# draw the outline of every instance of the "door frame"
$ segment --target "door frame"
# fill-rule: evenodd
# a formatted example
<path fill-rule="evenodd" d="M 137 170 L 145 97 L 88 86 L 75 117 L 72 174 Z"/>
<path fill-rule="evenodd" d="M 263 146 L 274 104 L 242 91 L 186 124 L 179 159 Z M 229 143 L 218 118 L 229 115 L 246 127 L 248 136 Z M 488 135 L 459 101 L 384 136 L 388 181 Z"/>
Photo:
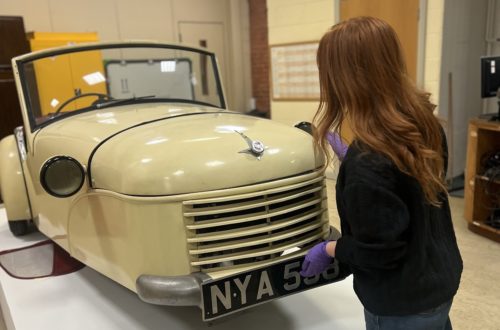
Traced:
<path fill-rule="evenodd" d="M 419 0 L 419 20 L 418 25 L 417 48 L 417 58 L 416 79 L 416 83 L 419 88 L 424 88 L 425 75 L 425 51 L 426 35 L 427 13 L 427 6 L 428 0 Z M 340 20 L 340 0 L 334 0 L 334 23 L 337 24 Z"/>

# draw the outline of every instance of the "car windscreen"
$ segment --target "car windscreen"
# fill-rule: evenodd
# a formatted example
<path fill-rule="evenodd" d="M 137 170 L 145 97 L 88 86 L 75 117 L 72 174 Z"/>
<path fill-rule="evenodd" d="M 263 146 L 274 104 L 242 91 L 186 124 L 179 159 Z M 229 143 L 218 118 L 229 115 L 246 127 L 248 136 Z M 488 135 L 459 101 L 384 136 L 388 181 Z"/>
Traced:
<path fill-rule="evenodd" d="M 212 106 L 221 108 L 225 107 L 215 59 L 212 53 L 186 47 L 159 45 L 114 45 L 78 47 L 46 53 L 42 56 L 36 56 L 17 62 L 32 130 L 58 119 L 73 114 L 102 108 L 134 103 L 153 102 L 181 102 Z"/>

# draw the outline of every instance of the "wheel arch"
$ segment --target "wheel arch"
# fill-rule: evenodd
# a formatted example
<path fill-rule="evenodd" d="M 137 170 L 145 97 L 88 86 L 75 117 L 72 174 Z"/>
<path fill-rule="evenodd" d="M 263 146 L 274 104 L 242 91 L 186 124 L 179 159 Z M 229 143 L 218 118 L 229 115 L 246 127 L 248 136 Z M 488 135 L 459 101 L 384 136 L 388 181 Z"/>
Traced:
<path fill-rule="evenodd" d="M 32 215 L 31 208 L 27 191 L 25 179 L 18 148 L 17 141 L 14 135 L 9 135 L 0 141 L 0 191 L 7 214 L 7 219 L 11 221 L 22 220 L 32 220 Z"/>

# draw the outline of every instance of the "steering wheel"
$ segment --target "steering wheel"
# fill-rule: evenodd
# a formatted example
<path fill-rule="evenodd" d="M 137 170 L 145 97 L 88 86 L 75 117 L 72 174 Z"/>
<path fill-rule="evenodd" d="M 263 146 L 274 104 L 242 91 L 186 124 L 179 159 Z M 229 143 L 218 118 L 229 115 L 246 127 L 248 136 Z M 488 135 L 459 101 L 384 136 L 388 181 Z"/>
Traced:
<path fill-rule="evenodd" d="M 68 99 L 58 107 L 54 114 L 54 116 L 58 115 L 62 110 L 65 107 L 72 102 L 80 98 L 84 97 L 93 96 L 98 97 L 98 100 L 110 100 L 114 99 L 106 94 L 98 93 L 82 93 L 84 94 L 79 94 L 72 97 Z"/>

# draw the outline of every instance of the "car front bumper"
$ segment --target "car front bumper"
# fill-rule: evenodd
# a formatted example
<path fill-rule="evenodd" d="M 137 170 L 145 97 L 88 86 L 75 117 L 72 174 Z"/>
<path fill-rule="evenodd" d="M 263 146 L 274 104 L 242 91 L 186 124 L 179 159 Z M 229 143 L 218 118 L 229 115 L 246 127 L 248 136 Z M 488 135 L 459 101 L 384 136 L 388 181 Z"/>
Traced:
<path fill-rule="evenodd" d="M 159 305 L 182 306 L 201 306 L 202 302 L 201 293 L 201 285 L 203 281 L 211 280 L 211 277 L 203 273 L 193 273 L 193 274 L 181 276 L 164 276 L 142 275 L 137 278 L 136 285 L 137 293 L 140 299 L 148 303 Z"/>
<path fill-rule="evenodd" d="M 157 276 L 144 274 L 139 276 L 136 281 L 136 290 L 140 299 L 148 303 L 159 305 L 180 306 L 195 306 L 202 307 L 202 283 L 214 279 L 207 274 L 201 272 L 197 272 L 188 275 L 174 276 Z M 326 240 L 336 240 L 342 236 L 336 228 L 330 226 L 329 234 Z M 260 267 L 268 267 L 277 262 L 270 262 Z"/>

